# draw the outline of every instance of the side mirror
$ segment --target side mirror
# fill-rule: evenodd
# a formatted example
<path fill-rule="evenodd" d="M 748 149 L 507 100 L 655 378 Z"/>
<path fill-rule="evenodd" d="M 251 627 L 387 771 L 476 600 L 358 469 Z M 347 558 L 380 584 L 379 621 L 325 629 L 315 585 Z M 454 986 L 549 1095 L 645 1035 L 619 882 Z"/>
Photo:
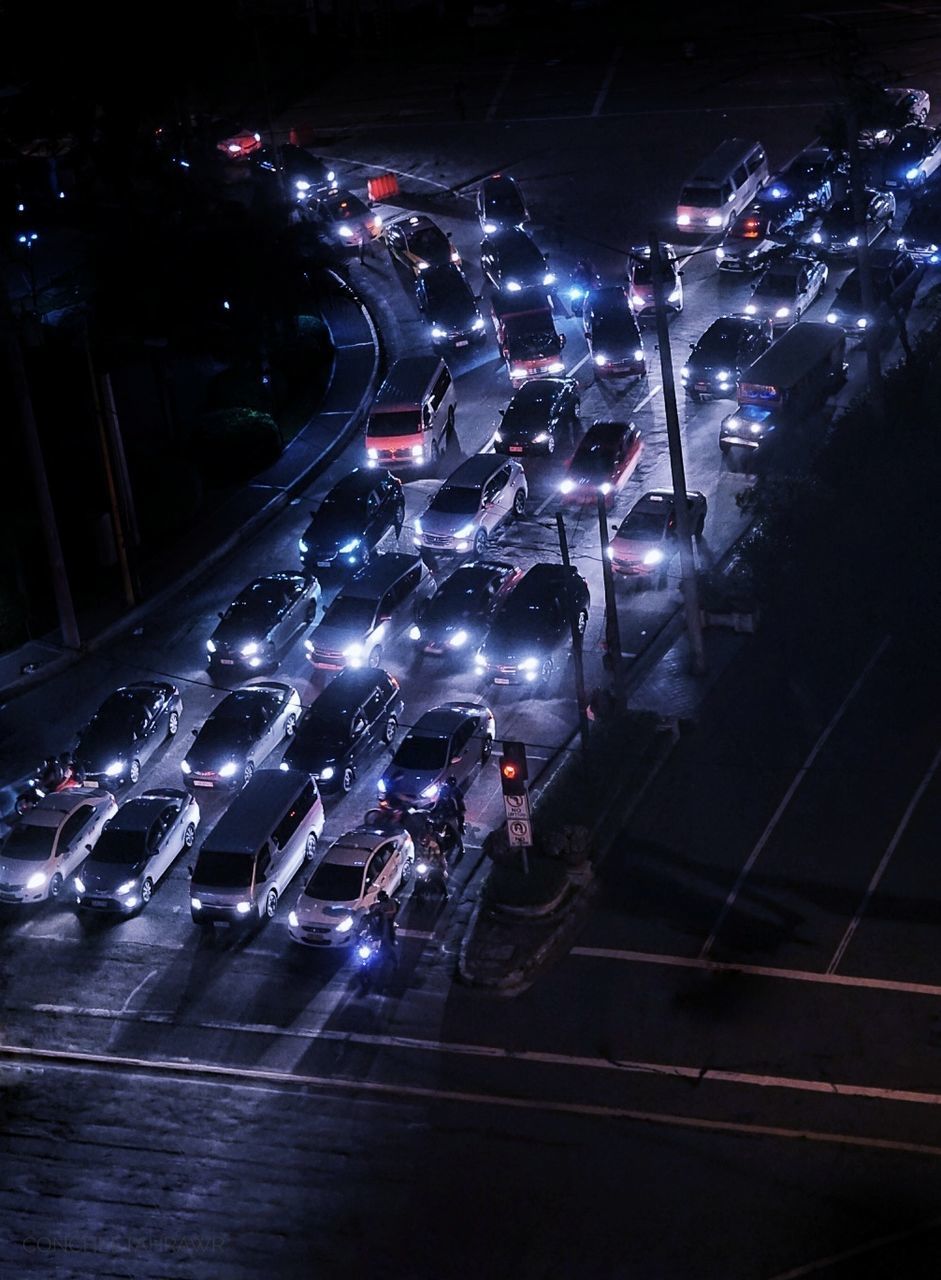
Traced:
<path fill-rule="evenodd" d="M 217 614 L 220 620 L 224 618 L 224 614 L 221 610 Z"/>
<path fill-rule="evenodd" d="M 560 345 L 563 349 L 566 344 L 566 336 L 564 333 L 560 335 Z"/>
<path fill-rule="evenodd" d="M 88 853 L 90 853 L 93 851 L 93 847 L 90 843 L 86 843 L 85 848 Z"/>
<path fill-rule="evenodd" d="M 192 735 L 195 736 L 197 735 L 199 731 L 196 727 L 191 730 Z"/>
<path fill-rule="evenodd" d="M 610 525 L 610 530 L 609 530 L 612 535 L 616 535 L 618 531 L 618 524 L 614 523 Z"/>
<path fill-rule="evenodd" d="M 187 870 L 191 878 L 194 874 L 194 871 L 193 866 L 188 864 L 187 866 Z"/>
<path fill-rule="evenodd" d="M 458 756 L 452 758 L 450 762 L 453 765 L 459 764 L 462 760 L 462 756 L 458 755 Z"/>
<path fill-rule="evenodd" d="M 689 347 L 691 350 L 695 348 L 696 344 L 693 340 L 689 343 Z"/>

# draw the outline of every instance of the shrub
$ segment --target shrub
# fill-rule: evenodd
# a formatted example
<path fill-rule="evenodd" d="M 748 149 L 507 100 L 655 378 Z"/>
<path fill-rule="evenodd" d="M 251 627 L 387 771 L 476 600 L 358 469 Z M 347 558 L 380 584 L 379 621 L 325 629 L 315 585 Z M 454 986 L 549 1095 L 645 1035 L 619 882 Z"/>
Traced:
<path fill-rule="evenodd" d="M 240 407 L 212 411 L 203 415 L 194 426 L 193 442 L 200 467 L 207 482 L 222 484 L 247 479 L 277 459 L 282 450 L 282 437 L 277 422 L 268 414 L 251 408 Z"/>

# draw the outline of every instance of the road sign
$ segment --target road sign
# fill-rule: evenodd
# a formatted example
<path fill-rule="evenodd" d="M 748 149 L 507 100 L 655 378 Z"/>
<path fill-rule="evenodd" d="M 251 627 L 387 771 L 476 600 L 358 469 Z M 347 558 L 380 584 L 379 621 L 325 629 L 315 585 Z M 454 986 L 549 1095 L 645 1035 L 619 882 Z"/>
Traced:
<path fill-rule="evenodd" d="M 528 818 L 515 818 L 508 821 L 509 846 L 514 847 L 522 847 L 527 848 L 532 847 L 532 824 Z"/>
<path fill-rule="evenodd" d="M 528 792 L 517 794 L 508 794 L 504 795 L 505 812 L 508 823 L 518 819 L 531 824 L 531 815 Z"/>

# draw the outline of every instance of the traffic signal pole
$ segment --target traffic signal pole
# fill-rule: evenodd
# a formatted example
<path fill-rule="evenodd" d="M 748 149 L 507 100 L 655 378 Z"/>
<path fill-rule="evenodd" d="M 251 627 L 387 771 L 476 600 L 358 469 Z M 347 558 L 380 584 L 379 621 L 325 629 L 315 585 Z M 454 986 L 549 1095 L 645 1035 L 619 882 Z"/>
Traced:
<path fill-rule="evenodd" d="M 605 496 L 599 492 L 597 496 L 597 507 L 605 606 L 605 641 L 618 709 L 622 710 L 625 702 L 625 695 L 621 641 L 613 574 L 609 553 L 608 527 L 607 522 L 608 514 Z"/>
<path fill-rule="evenodd" d="M 504 799 L 509 846 L 520 848 L 524 873 L 529 874 L 528 849 L 533 845 L 532 821 L 528 787 L 528 767 L 525 743 L 513 740 L 503 740 L 500 762 L 501 787 Z"/>
<path fill-rule="evenodd" d="M 578 628 L 577 612 L 570 592 L 567 592 L 567 601 L 571 635 L 576 695 L 581 743 L 583 754 L 587 754 L 590 730 L 587 709 L 583 659 L 583 637 Z M 562 511 L 556 513 L 556 518 L 562 563 L 567 568 L 571 567 L 567 536 Z"/>

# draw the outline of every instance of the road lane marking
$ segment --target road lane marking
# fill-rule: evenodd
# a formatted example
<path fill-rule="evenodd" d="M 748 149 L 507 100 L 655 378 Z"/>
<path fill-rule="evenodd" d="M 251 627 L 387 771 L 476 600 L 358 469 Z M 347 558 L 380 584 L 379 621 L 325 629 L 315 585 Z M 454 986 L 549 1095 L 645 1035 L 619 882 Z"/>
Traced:
<path fill-rule="evenodd" d="M 271 1084 L 281 1093 L 285 1087 L 313 1089 L 433 1103 L 447 1102 L 512 1109 L 578 1115 L 589 1118 L 622 1120 L 694 1130 L 765 1137 L 941 1157 L 941 1147 L 830 1131 L 805 1130 L 721 1120 L 613 1106 L 551 1099 L 500 1095 L 337 1076 L 309 1075 L 256 1067 L 146 1059 L 72 1051 L 60 1051 L 19 1046 L 0 1046 L 0 1054 L 9 1058 L 31 1060 L 57 1070 L 77 1069 L 150 1073 L 170 1077 L 188 1077 L 241 1088 L 261 1089 Z"/>
<path fill-rule="evenodd" d="M 485 120 L 490 123 L 495 117 L 499 103 L 516 67 L 517 58 L 512 58 L 508 64 L 486 112 Z"/>
<path fill-rule="evenodd" d="M 789 786 L 785 794 L 742 867 L 721 909 L 711 932 L 700 951 L 700 959 L 707 958 L 746 878 L 772 835 L 798 789 L 812 767 L 817 757 L 842 718 L 849 705 L 890 643 L 891 637 L 885 636 L 869 659 L 862 671 L 842 701 Z"/>
<path fill-rule="evenodd" d="M 587 352 L 575 365 L 569 372 L 563 376 L 570 378 L 573 378 L 582 367 L 590 358 L 590 352 Z"/>
<path fill-rule="evenodd" d="M 617 46 L 614 52 L 592 108 L 591 117 L 599 116 L 613 80 L 618 62 L 622 54 L 622 46 Z"/>
<path fill-rule="evenodd" d="M 160 972 L 158 969 L 154 968 L 137 984 L 127 997 L 121 1009 L 121 1013 L 127 1013 L 130 1004 L 141 989 L 155 976 Z"/>
<path fill-rule="evenodd" d="M 636 412 L 642 408 L 658 394 L 662 391 L 662 385 L 657 385 L 635 406 L 633 411 Z"/>
<path fill-rule="evenodd" d="M 941 763 L 941 749 L 939 749 L 915 791 L 884 853 L 868 886 L 858 909 L 842 938 L 827 969 L 828 975 L 833 975 L 841 962 L 872 896 L 880 881 L 924 793 Z"/>
<path fill-rule="evenodd" d="M 828 1270 L 835 1265 L 852 1258 L 859 1257 L 889 1245 L 900 1243 L 913 1237 L 935 1229 L 941 1224 L 941 1216 L 937 1216 L 913 1227 L 900 1231 L 872 1238 L 864 1243 L 802 1265 L 770 1278 L 770 1280 L 796 1280 L 823 1270 Z"/>
<path fill-rule="evenodd" d="M 936 999 L 941 997 L 941 985 L 790 969 L 716 961 L 709 959 L 596 947 L 582 946 L 572 948 L 569 954 L 588 958 L 614 960 L 630 963 L 650 964 L 720 973 L 729 973 L 814 984 L 894 992 L 904 994 L 929 996 Z"/>

